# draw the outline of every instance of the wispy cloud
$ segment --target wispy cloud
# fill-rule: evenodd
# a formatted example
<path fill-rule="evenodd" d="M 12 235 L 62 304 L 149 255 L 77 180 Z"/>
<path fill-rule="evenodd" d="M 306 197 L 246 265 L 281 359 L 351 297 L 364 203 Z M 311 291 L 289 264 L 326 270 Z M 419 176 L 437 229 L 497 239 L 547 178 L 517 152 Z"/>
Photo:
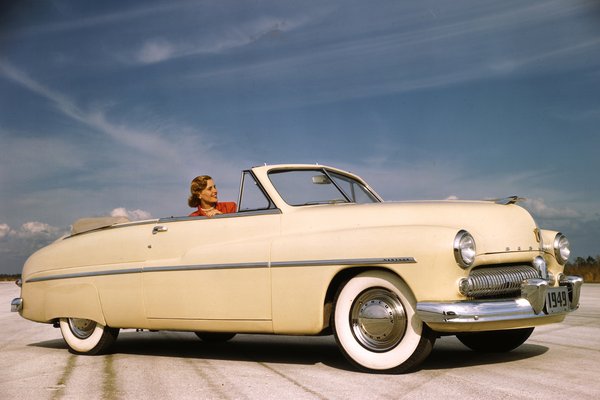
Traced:
<path fill-rule="evenodd" d="M 242 24 L 233 29 L 215 27 L 213 32 L 208 32 L 195 40 L 186 39 L 170 40 L 164 37 L 152 38 L 144 42 L 139 50 L 135 51 L 133 57 L 128 58 L 137 63 L 150 64 L 168 61 L 174 59 L 205 54 L 211 54 L 224 52 L 252 44 L 266 37 L 284 34 L 300 27 L 310 19 L 302 16 L 294 19 L 287 19 L 272 17 L 262 17 Z"/>
<path fill-rule="evenodd" d="M 36 94 L 50 101 L 57 110 L 67 117 L 108 136 L 119 143 L 147 154 L 155 154 L 159 152 L 170 157 L 176 156 L 177 152 L 169 142 L 154 132 L 142 131 L 110 122 L 102 110 L 85 111 L 65 95 L 49 88 L 33 79 L 23 72 L 5 61 L 0 61 L 0 74 Z"/>
<path fill-rule="evenodd" d="M 341 27 L 335 24 L 319 24 L 318 36 L 313 30 L 311 35 L 295 38 L 298 51 L 275 53 L 268 58 L 252 58 L 245 62 L 205 69 L 183 77 L 187 83 L 196 84 L 200 87 L 216 85 L 241 77 L 251 77 L 251 81 L 271 85 L 277 82 L 290 86 L 295 84 L 302 88 L 295 97 L 289 95 L 285 103 L 274 101 L 274 107 L 329 103 L 345 99 L 355 99 L 441 88 L 514 74 L 522 74 L 573 67 L 573 62 L 578 56 L 600 49 L 600 39 L 580 39 L 576 35 L 565 40 L 558 34 L 540 44 L 537 38 L 539 26 L 548 28 L 561 19 L 578 13 L 585 14 L 586 3 L 564 3 L 559 0 L 538 3 L 482 4 L 474 8 L 472 3 L 459 3 L 449 11 L 417 25 L 406 21 L 407 29 L 381 30 L 382 23 L 397 23 L 398 16 L 381 16 L 383 20 L 367 21 L 355 28 Z M 520 34 L 520 41 L 506 43 L 506 32 Z"/>
<path fill-rule="evenodd" d="M 153 39 L 146 42 L 138 52 L 136 58 L 140 63 L 149 64 L 161 62 L 172 58 L 178 54 L 182 54 L 183 50 L 178 49 L 175 45 L 162 38 L 160 39 Z"/>

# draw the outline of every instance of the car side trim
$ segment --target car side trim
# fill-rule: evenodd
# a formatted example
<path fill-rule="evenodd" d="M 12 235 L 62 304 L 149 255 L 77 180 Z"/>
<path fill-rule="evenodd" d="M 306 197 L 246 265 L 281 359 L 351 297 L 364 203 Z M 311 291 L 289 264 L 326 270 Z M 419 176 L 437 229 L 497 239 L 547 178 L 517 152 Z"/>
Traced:
<path fill-rule="evenodd" d="M 258 262 L 256 263 L 243 263 L 221 264 L 208 264 L 196 265 L 174 266 L 145 267 L 142 272 L 154 272 L 177 271 L 205 270 L 222 269 L 238 269 L 251 268 L 253 269 L 268 268 L 268 262 Z"/>
<path fill-rule="evenodd" d="M 66 274 L 61 274 L 39 277 L 31 278 L 24 281 L 27 283 L 43 281 L 63 279 L 67 279 L 83 277 L 103 276 L 110 275 L 116 275 L 138 273 L 142 272 L 144 270 L 140 267 L 138 268 L 118 269 L 112 270 L 96 271 L 76 273 Z"/>
<path fill-rule="evenodd" d="M 273 262 L 271 263 L 271 267 L 296 267 L 319 266 L 344 265 L 368 265 L 391 264 L 399 264 L 416 263 L 416 260 L 412 257 L 391 257 L 387 258 L 370 258 L 348 259 L 320 260 L 305 260 L 295 261 Z"/>
<path fill-rule="evenodd" d="M 222 270 L 231 269 L 258 269 L 262 268 L 303 267 L 323 266 L 346 265 L 371 265 L 394 264 L 404 264 L 417 263 L 413 257 L 390 257 L 388 258 L 370 258 L 348 259 L 318 260 L 303 260 L 293 261 L 242 263 L 216 264 L 183 265 L 181 266 L 166 266 L 144 267 L 85 272 L 66 274 L 61 274 L 31 278 L 26 280 L 27 283 L 62 279 L 70 279 L 75 278 L 127 274 L 157 272 L 189 271 L 198 270 L 211 270 L 218 269 Z"/>

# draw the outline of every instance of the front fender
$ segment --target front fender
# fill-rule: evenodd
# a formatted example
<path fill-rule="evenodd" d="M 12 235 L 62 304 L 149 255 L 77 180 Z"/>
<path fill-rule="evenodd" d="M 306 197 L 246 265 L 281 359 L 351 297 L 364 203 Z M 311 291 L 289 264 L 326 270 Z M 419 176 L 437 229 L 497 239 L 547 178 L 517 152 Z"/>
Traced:
<path fill-rule="evenodd" d="M 369 227 L 351 230 L 343 229 L 316 232 L 292 233 L 273 241 L 271 251 L 273 322 L 275 333 L 320 332 L 325 326 L 325 300 L 332 281 L 339 272 L 348 268 L 373 268 L 390 270 L 404 280 L 419 300 L 424 299 L 431 300 L 431 292 L 444 299 L 455 298 L 458 294 L 458 279 L 465 274 L 454 260 L 452 248 L 453 240 L 458 230 L 453 228 L 424 226 L 403 226 L 399 227 Z"/>

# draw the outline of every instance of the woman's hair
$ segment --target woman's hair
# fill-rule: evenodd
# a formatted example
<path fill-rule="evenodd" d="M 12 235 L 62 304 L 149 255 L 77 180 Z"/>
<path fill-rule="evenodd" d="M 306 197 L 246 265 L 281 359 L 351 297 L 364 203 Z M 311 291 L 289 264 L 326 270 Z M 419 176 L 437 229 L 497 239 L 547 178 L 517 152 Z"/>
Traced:
<path fill-rule="evenodd" d="M 193 208 L 197 208 L 200 204 L 200 199 L 199 195 L 207 186 L 207 182 L 212 179 L 209 175 L 202 175 L 198 176 L 192 180 L 190 190 L 191 194 L 188 200 L 188 205 Z"/>

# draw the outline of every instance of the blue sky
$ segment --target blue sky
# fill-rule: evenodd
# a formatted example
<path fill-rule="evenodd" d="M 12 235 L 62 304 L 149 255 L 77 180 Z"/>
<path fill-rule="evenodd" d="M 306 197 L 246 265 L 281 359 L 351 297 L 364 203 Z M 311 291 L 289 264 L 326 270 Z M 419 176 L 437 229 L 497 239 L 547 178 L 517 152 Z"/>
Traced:
<path fill-rule="evenodd" d="M 600 255 L 600 160 L 600 4 L 596 1 L 396 1 L 96 1 L 3 1 L 0 12 L 0 273 L 18 273 L 24 260 L 33 250 L 63 234 L 80 217 L 124 214 L 133 219 L 189 214 L 186 202 L 191 178 L 206 173 L 216 178 L 222 200 L 235 200 L 241 169 L 265 163 L 317 162 L 347 169 L 365 178 L 386 200 L 495 198 L 516 194 L 528 199 L 525 205 L 544 228 L 560 230 L 569 236 L 575 256 Z"/>

